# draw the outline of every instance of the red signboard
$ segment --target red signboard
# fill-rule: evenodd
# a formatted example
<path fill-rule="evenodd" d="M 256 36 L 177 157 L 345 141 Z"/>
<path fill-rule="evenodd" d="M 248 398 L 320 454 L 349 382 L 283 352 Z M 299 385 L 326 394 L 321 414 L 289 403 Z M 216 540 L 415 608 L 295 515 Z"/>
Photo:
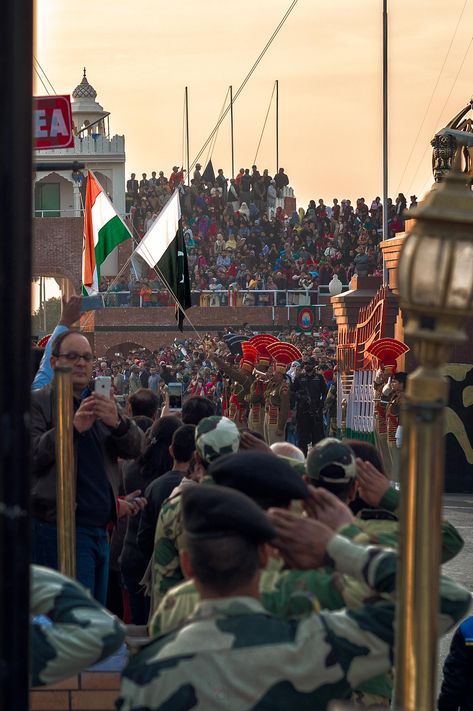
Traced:
<path fill-rule="evenodd" d="M 49 96 L 33 97 L 33 141 L 35 149 L 69 148 L 74 146 L 74 138 L 72 124 L 72 115 L 70 97 L 69 95 L 57 95 Z"/>

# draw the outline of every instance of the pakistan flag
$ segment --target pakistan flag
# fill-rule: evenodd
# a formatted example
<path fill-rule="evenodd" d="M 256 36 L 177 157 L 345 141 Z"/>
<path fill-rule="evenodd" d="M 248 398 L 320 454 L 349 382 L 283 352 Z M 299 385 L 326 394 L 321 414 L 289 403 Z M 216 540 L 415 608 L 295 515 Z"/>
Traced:
<path fill-rule="evenodd" d="M 176 319 L 178 323 L 179 330 L 183 330 L 184 311 L 191 306 L 191 300 L 190 285 L 186 250 L 182 227 L 181 212 L 179 197 L 179 192 L 176 188 L 170 200 L 166 204 L 132 255 L 132 262 L 136 274 L 140 277 L 142 260 L 154 269 L 166 288 L 173 294 L 176 302 Z"/>

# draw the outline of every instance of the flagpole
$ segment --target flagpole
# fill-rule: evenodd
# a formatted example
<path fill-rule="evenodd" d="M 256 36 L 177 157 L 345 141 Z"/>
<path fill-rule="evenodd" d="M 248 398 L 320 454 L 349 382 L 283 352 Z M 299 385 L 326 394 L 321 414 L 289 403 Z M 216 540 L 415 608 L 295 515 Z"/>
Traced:
<path fill-rule="evenodd" d="M 387 203 L 388 199 L 388 23 L 387 0 L 383 0 L 383 10 L 382 14 L 383 22 L 383 152 L 383 182 L 382 235 L 383 241 L 387 240 L 389 236 L 388 231 L 388 207 Z M 387 268 L 383 252 L 383 283 L 387 285 L 388 279 Z"/>
<path fill-rule="evenodd" d="M 121 216 L 117 213 L 120 219 L 126 227 L 135 246 L 135 249 L 125 263 L 122 268 L 115 277 L 104 292 L 98 292 L 104 296 L 108 294 L 110 290 L 117 282 L 120 277 L 125 271 L 130 262 L 134 252 L 139 243 L 137 234 L 133 223 L 130 223 L 130 227 Z M 180 303 L 176 296 L 175 296 L 166 280 L 159 270 L 155 265 L 154 271 L 164 284 L 166 289 L 168 290 L 181 312 L 185 317 L 196 334 L 198 338 L 201 338 L 191 320 Z M 100 185 L 100 183 L 92 171 L 88 171 Z M 104 192 L 105 197 L 108 198 Z"/>
<path fill-rule="evenodd" d="M 190 159 L 189 136 L 189 118 L 188 95 L 188 88 L 186 85 L 185 90 L 185 111 L 186 133 L 186 144 L 187 162 L 186 160 L 187 168 L 187 185 L 190 186 Z"/>
<path fill-rule="evenodd" d="M 185 310 L 172 290 L 169 284 L 159 268 L 155 265 L 154 267 L 150 267 L 163 283 L 165 287 L 170 294 L 176 305 L 186 319 L 198 338 L 202 339 Z M 126 270 L 132 259 L 134 253 L 141 242 L 137 238 L 138 236 L 134 226 L 131 222 L 132 231 L 130 233 L 132 240 L 135 245 L 135 248 L 130 256 L 125 263 L 122 268 L 114 278 L 107 288 L 106 292 L 100 292 L 104 296 L 108 294 L 111 288 L 115 285 L 122 273 Z M 142 246 L 146 249 L 146 245 Z"/>
<path fill-rule="evenodd" d="M 234 129 L 233 106 L 233 89 L 231 84 L 229 88 L 230 90 L 230 117 L 231 139 L 231 152 L 232 178 L 235 178 L 234 152 Z"/>
<path fill-rule="evenodd" d="M 276 85 L 276 97 L 275 101 L 276 117 L 276 174 L 279 170 L 279 84 L 277 79 L 275 83 Z"/>

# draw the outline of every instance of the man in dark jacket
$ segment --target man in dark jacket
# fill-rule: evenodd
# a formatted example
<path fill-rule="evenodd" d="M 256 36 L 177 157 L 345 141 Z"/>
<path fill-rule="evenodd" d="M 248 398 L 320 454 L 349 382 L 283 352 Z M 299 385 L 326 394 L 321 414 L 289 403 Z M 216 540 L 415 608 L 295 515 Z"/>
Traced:
<path fill-rule="evenodd" d="M 472 711 L 473 705 L 473 616 L 469 616 L 463 621 L 454 634 L 451 644 L 449 653 L 445 661 L 443 671 L 443 680 L 438 701 L 438 711 Z"/>
<path fill-rule="evenodd" d="M 323 376 L 315 370 L 316 361 L 312 356 L 304 360 L 302 373 L 296 377 L 291 386 L 291 407 L 296 409 L 296 424 L 298 444 L 306 456 L 309 443 L 314 445 L 324 437 L 323 420 L 323 409 L 327 388 Z"/>
<path fill-rule="evenodd" d="M 95 598 L 104 604 L 106 599 L 109 553 L 107 525 L 117 518 L 117 501 L 120 479 L 117 458 L 129 459 L 137 457 L 141 451 L 143 435 L 134 422 L 123 414 L 113 399 L 91 392 L 88 388 L 93 366 L 93 355 L 87 338 L 77 332 L 65 332 L 57 338 L 52 348 L 51 364 L 54 369 L 59 366 L 71 366 L 74 397 L 73 439 L 76 476 L 76 539 L 77 579 L 90 589 Z M 57 568 L 56 481 L 55 429 L 54 396 L 52 386 L 48 385 L 32 393 L 32 452 L 33 464 L 31 502 L 33 545 L 33 563 Z"/>

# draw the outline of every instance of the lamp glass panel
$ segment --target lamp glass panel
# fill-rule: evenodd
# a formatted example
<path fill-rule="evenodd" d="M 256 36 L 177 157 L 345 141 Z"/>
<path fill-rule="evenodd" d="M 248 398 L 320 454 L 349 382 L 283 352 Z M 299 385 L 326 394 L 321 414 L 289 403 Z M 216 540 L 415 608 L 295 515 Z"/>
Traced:
<path fill-rule="evenodd" d="M 460 241 L 453 244 L 454 250 L 452 260 L 452 268 L 450 284 L 448 285 L 446 305 L 447 307 L 460 310 L 469 308 L 471 303 L 473 292 L 473 243 L 468 241 Z"/>
<path fill-rule="evenodd" d="M 442 306 L 443 287 L 448 269 L 450 246 L 449 242 L 437 237 L 430 237 L 423 235 L 418 238 L 418 245 L 415 255 L 415 263 L 412 275 L 411 296 L 412 303 L 422 306 L 433 307 L 438 307 Z"/>
<path fill-rule="evenodd" d="M 403 299 L 410 301 L 410 294 L 411 286 L 409 283 L 410 268 L 417 242 L 419 238 L 415 233 L 411 233 L 407 237 L 403 245 L 400 256 L 397 269 L 397 281 L 399 293 Z"/>

